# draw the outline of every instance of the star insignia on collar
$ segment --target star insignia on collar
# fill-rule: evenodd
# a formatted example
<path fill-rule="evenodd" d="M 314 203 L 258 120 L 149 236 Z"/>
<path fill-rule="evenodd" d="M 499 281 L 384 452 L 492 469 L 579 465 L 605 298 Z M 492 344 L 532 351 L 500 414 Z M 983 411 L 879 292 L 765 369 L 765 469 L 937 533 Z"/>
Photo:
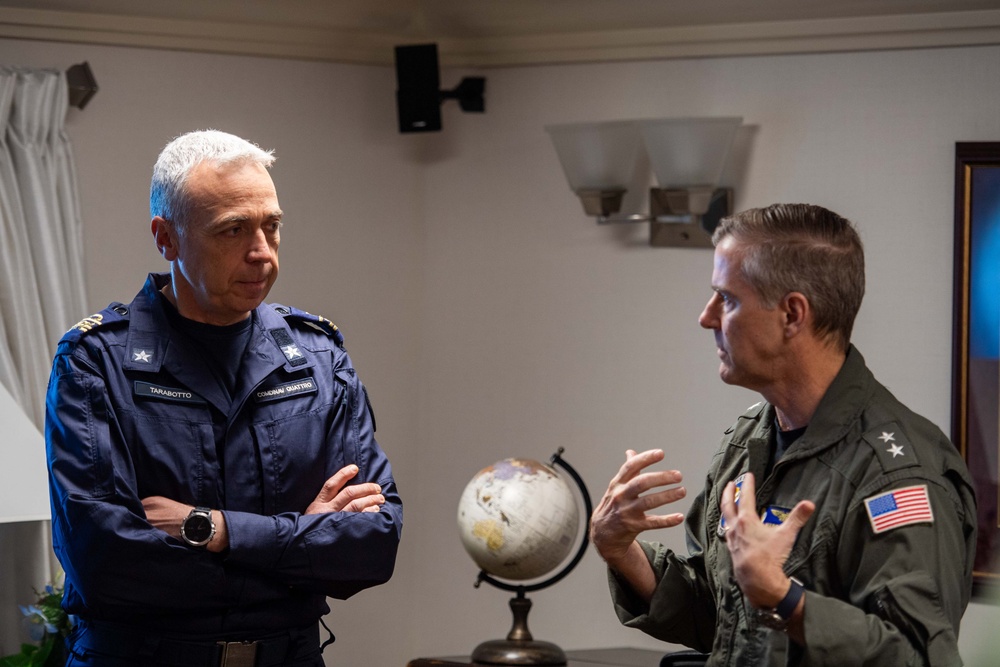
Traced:
<path fill-rule="evenodd" d="M 291 360 L 303 356 L 300 350 L 295 345 L 289 344 L 280 348 L 288 360 Z"/>
<path fill-rule="evenodd" d="M 133 361 L 137 361 L 145 363 L 150 363 L 151 359 L 151 356 L 149 352 L 145 350 L 138 350 L 133 352 Z"/>
<path fill-rule="evenodd" d="M 903 451 L 903 447 L 898 444 L 893 444 L 890 448 L 885 451 L 891 453 L 894 459 L 897 456 L 901 456 L 905 455 Z"/>
<path fill-rule="evenodd" d="M 882 432 L 882 435 L 877 438 L 881 440 L 885 443 L 891 442 L 895 440 L 894 436 L 894 432 L 890 433 Z"/>

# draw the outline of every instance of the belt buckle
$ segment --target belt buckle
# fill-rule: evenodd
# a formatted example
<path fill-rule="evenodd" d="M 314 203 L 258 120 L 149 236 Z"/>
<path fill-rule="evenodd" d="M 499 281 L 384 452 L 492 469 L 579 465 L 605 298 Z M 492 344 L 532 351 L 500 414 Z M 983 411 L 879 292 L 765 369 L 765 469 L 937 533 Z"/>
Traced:
<path fill-rule="evenodd" d="M 258 643 L 257 641 L 242 641 L 228 642 L 220 641 L 216 643 L 221 649 L 220 667 L 255 667 Z"/>

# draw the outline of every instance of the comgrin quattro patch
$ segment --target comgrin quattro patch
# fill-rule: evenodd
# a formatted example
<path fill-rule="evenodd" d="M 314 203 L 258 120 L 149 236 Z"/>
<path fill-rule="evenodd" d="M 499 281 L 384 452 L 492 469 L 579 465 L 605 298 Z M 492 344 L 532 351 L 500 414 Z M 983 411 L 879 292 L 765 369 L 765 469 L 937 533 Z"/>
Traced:
<path fill-rule="evenodd" d="M 317 391 L 317 387 L 315 381 L 311 378 L 305 379 L 265 388 L 256 391 L 254 395 L 257 403 L 276 400 L 306 393 L 313 393 Z"/>

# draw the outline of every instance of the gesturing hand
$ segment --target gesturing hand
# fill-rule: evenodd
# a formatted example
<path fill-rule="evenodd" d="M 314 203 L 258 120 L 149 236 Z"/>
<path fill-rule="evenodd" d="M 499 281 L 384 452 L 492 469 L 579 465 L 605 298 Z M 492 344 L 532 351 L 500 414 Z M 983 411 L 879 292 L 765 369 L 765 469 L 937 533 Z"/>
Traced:
<path fill-rule="evenodd" d="M 305 514 L 315 514 L 342 511 L 347 512 L 378 512 L 385 499 L 378 484 L 369 482 L 352 485 L 346 484 L 357 475 L 359 470 L 356 465 L 352 464 L 343 468 L 326 480 L 317 496 L 307 508 Z"/>
<path fill-rule="evenodd" d="M 681 472 L 675 470 L 665 471 L 641 472 L 648 467 L 664 459 L 664 453 L 661 449 L 648 450 L 638 454 L 632 449 L 626 451 L 626 460 L 609 484 L 608 488 L 600 502 L 593 512 L 591 522 L 591 538 L 597 551 L 612 568 L 621 570 L 637 536 L 644 531 L 675 526 L 683 521 L 683 514 L 677 513 L 664 515 L 650 514 L 649 512 L 683 498 L 687 492 L 683 487 L 677 486 L 647 493 L 655 488 L 679 484 L 682 480 Z"/>
<path fill-rule="evenodd" d="M 735 482 L 729 482 L 723 491 L 721 509 L 725 525 L 725 538 L 732 561 L 735 577 L 744 595 L 751 605 L 760 608 L 774 608 L 789 589 L 789 579 L 782 570 L 800 530 L 815 510 L 815 504 L 807 500 L 800 501 L 781 525 L 776 527 L 764 525 L 756 511 L 755 484 L 754 476 L 748 472 L 741 486 L 741 496 L 739 504 L 735 503 Z"/>

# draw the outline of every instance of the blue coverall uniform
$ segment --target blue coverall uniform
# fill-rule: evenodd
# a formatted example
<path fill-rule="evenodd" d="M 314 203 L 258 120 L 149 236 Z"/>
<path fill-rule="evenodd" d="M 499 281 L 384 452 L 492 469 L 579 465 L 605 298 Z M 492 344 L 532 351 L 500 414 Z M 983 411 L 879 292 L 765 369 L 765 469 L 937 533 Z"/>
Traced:
<path fill-rule="evenodd" d="M 339 331 L 327 320 L 284 306 L 263 304 L 253 311 L 251 331 L 232 397 L 223 390 L 196 349 L 169 324 L 160 288 L 170 281 L 167 274 L 151 274 L 131 305 L 114 304 L 72 328 L 58 344 L 47 395 L 46 441 L 49 464 L 55 552 L 66 572 L 64 608 L 81 619 L 81 626 L 122 628 L 136 633 L 210 640 L 249 638 L 289 628 L 313 627 L 328 610 L 326 596 L 344 599 L 365 588 L 384 583 L 392 575 L 402 523 L 402 507 L 388 459 L 374 438 L 375 424 L 367 394 L 352 365 Z M 193 547 L 150 526 L 140 499 L 158 495 L 189 504 L 223 511 L 230 545 L 223 555 Z M 328 477 L 352 462 L 360 468 L 353 482 L 376 482 L 386 500 L 379 512 L 303 514 Z"/>

